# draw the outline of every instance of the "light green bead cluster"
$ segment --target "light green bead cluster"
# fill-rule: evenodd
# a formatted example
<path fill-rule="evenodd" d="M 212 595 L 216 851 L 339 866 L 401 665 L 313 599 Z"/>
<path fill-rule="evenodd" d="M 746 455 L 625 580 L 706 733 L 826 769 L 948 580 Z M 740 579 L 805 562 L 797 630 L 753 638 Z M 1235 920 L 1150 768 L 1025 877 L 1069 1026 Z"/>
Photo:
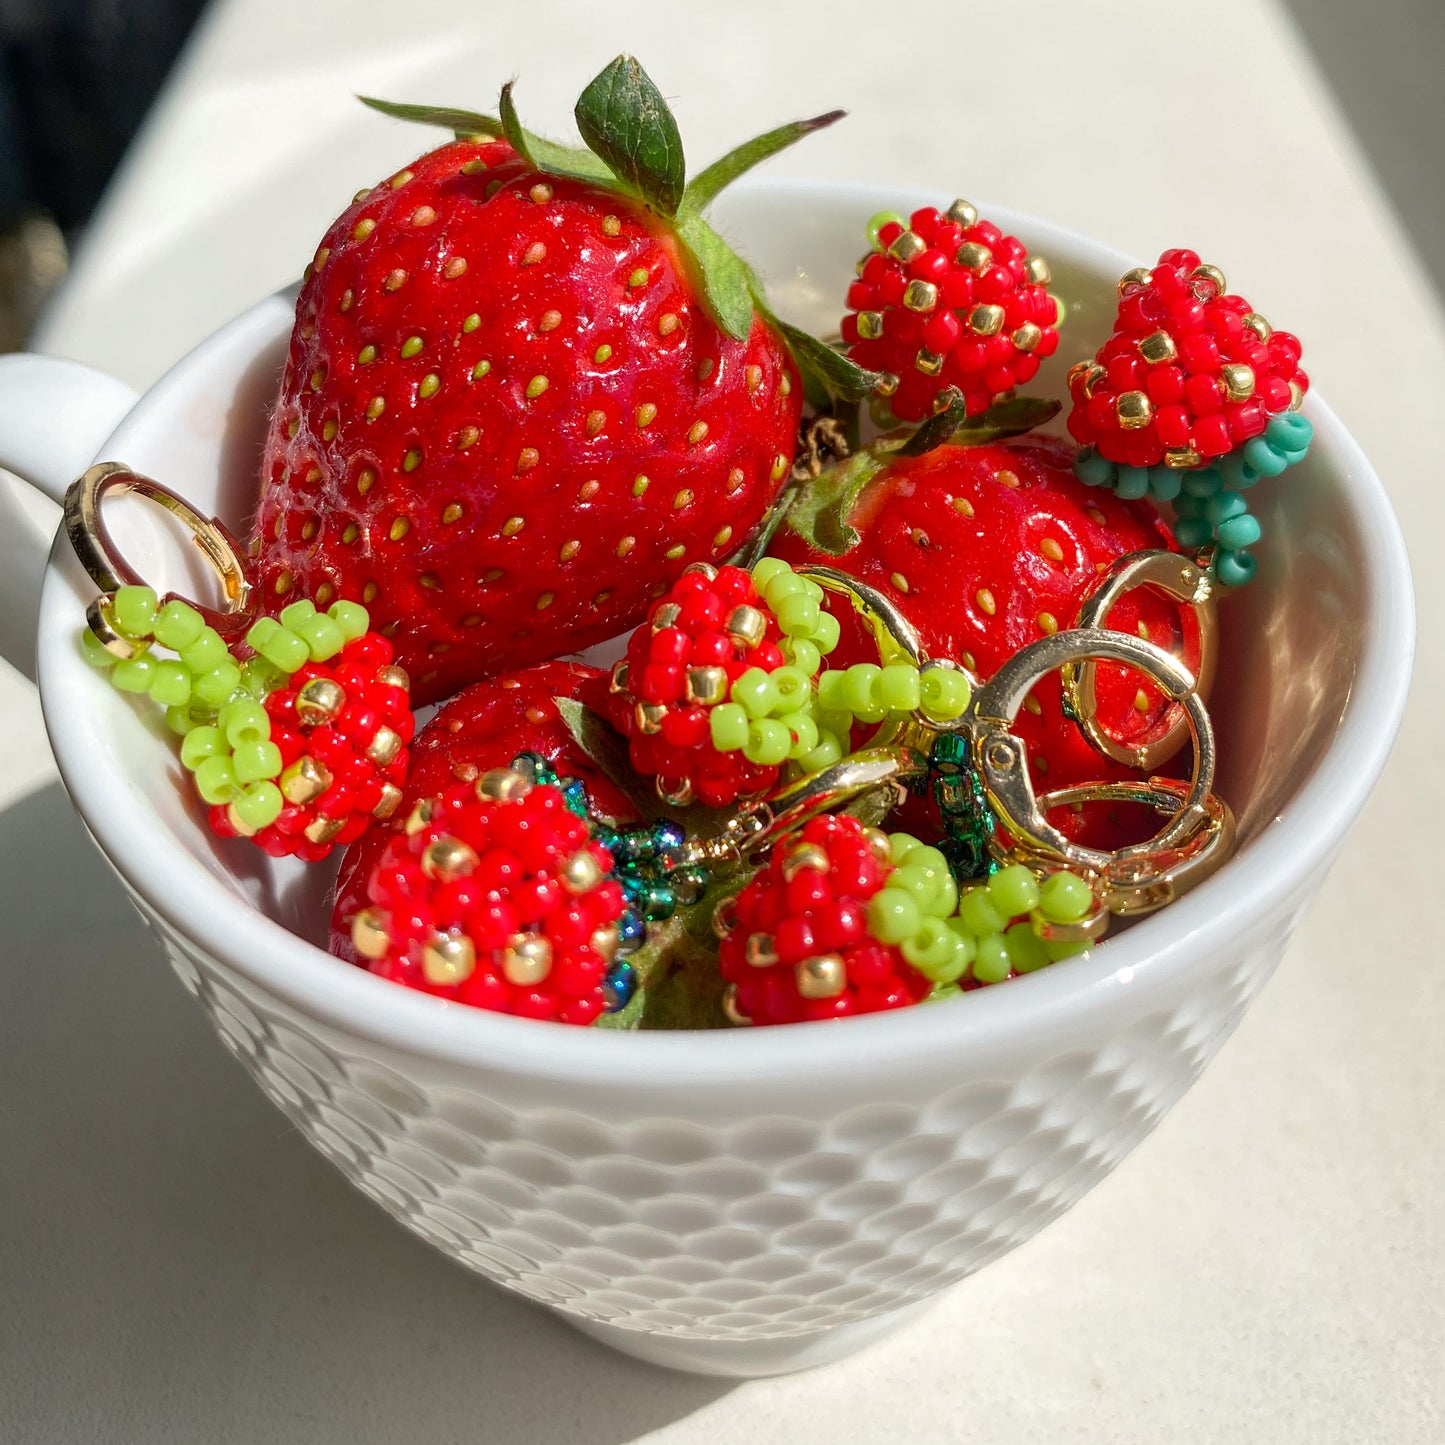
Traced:
<path fill-rule="evenodd" d="M 965 970 L 980 984 L 998 983 L 1013 975 L 1035 971 L 1055 961 L 1085 951 L 1088 943 L 1059 941 L 1043 936 L 1050 925 L 1078 924 L 1094 909 L 1094 895 L 1086 879 L 1066 870 L 1051 873 L 1041 884 L 1032 869 L 1020 863 L 999 869 L 984 883 L 966 890 L 960 896 L 956 915 L 948 921 L 966 957 L 963 967 L 934 994 L 955 993 Z"/>
<path fill-rule="evenodd" d="M 916 711 L 932 722 L 942 724 L 957 720 L 967 709 L 972 696 L 966 676 L 956 669 L 940 666 L 922 668 L 908 662 L 896 662 L 883 666 L 865 663 L 823 673 L 818 680 L 818 704 L 821 727 L 846 738 L 855 721 L 872 726 L 890 718 L 905 718 Z"/>
<path fill-rule="evenodd" d="M 90 663 L 108 671 L 118 690 L 147 695 L 166 710 L 167 725 L 182 738 L 181 757 L 205 803 L 231 805 L 239 822 L 253 832 L 272 824 L 285 804 L 275 780 L 282 770 L 282 757 L 271 737 L 270 720 L 260 701 L 303 664 L 328 660 L 370 628 L 366 608 L 341 601 L 322 614 L 308 601 L 293 603 L 276 618 L 260 618 L 245 635 L 256 656 L 238 664 L 223 639 L 196 608 L 176 599 L 161 604 L 151 587 L 129 586 L 119 589 L 106 606 L 107 621 L 134 651 L 130 658 L 116 658 L 87 627 L 82 634 L 82 649 Z M 175 654 L 174 659 L 155 656 L 157 645 Z"/>
<path fill-rule="evenodd" d="M 878 941 L 898 947 L 905 960 L 937 985 L 955 982 L 970 962 L 949 922 L 958 902 L 958 889 L 943 853 L 902 832 L 888 835 L 894 868 L 884 886 L 867 903 L 868 930 Z"/>
<path fill-rule="evenodd" d="M 783 634 L 778 644 L 787 664 L 770 672 L 751 667 L 734 680 L 727 701 L 710 708 L 709 722 L 712 744 L 721 752 L 741 752 L 748 761 L 763 766 L 793 761 L 809 772 L 837 763 L 844 753 L 838 737 L 823 734 L 816 719 L 812 681 L 824 659 L 838 644 L 840 631 L 837 619 L 823 607 L 824 591 L 814 580 L 800 576 L 782 559 L 764 557 L 752 569 L 753 580 Z"/>

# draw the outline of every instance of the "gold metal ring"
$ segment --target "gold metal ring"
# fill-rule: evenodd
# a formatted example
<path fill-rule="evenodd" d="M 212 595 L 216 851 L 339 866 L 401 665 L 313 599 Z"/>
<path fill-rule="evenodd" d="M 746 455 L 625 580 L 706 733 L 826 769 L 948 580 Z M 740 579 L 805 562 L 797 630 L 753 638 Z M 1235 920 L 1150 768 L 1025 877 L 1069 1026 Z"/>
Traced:
<path fill-rule="evenodd" d="M 825 591 L 848 598 L 854 609 L 869 627 L 877 645 L 881 665 L 904 660 L 921 667 L 929 660 L 916 629 L 900 608 L 877 589 L 839 570 L 823 565 L 810 565 L 795 568 L 796 574 L 816 581 Z"/>
<path fill-rule="evenodd" d="M 1237 826 L 1231 808 L 1212 793 L 1204 800 L 1207 818 L 1203 827 L 1177 849 L 1159 849 L 1149 846 L 1120 850 L 1096 876 L 1111 914 L 1134 915 L 1156 911 L 1207 878 L 1231 855 Z M 1052 791 L 1038 799 L 1040 809 L 1046 813 L 1058 807 L 1095 802 L 1125 802 L 1149 806 L 1164 815 L 1174 815 L 1187 802 L 1187 785 L 1172 779 L 1156 778 L 1081 785 Z"/>
<path fill-rule="evenodd" d="M 1212 724 L 1195 687 L 1193 674 L 1168 652 L 1137 637 L 1107 629 L 1091 627 L 1061 631 L 1027 646 L 1002 665 L 974 698 L 970 729 L 981 780 L 1000 822 L 1025 850 L 1039 853 L 1075 869 L 1105 872 L 1119 856 L 1150 858 L 1180 849 L 1209 823 L 1216 758 Z M 1190 782 L 1168 824 L 1146 843 L 1118 854 L 1087 847 L 1070 840 L 1048 821 L 1029 777 L 1025 746 L 1010 728 L 1029 690 L 1049 672 L 1090 658 L 1125 663 L 1146 674 L 1182 707 L 1194 740 L 1193 770 Z"/>
<path fill-rule="evenodd" d="M 1162 549 L 1136 552 L 1116 560 L 1080 608 L 1076 628 L 1107 628 L 1107 617 L 1124 594 L 1140 586 L 1152 587 L 1193 610 L 1198 630 L 1199 650 L 1195 692 L 1207 699 L 1212 684 L 1217 654 L 1217 621 L 1211 575 L 1190 558 Z M 1103 755 L 1142 771 L 1154 772 L 1186 742 L 1190 724 L 1180 708 L 1167 708 L 1155 728 L 1142 740 L 1123 744 L 1106 732 L 1098 720 L 1096 688 L 1097 662 L 1093 657 L 1060 667 L 1064 698 L 1090 743 Z"/>
<path fill-rule="evenodd" d="M 172 592 L 163 595 L 161 602 L 180 600 L 195 608 L 224 639 L 242 636 L 253 619 L 253 580 L 239 545 L 224 524 L 214 518 L 205 518 L 172 490 L 115 462 L 96 463 L 68 489 L 64 503 L 64 525 L 73 550 L 105 599 L 125 585 L 147 585 L 120 554 L 106 524 L 102 508 L 103 500 L 134 494 L 166 510 L 182 523 L 219 578 L 225 599 L 222 609 L 210 609 Z M 103 643 L 111 647 L 103 602 L 88 611 L 88 621 Z"/>

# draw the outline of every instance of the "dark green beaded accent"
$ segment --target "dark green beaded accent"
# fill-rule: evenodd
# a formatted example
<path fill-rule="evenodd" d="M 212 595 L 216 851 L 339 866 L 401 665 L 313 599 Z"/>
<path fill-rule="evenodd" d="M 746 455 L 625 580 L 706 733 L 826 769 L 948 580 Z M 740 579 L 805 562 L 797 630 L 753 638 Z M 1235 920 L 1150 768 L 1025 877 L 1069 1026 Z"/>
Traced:
<path fill-rule="evenodd" d="M 926 785 L 941 813 L 945 836 L 938 844 L 956 881 L 965 882 L 987 876 L 996 865 L 990 848 L 997 824 L 972 757 L 972 744 L 963 733 L 946 732 L 938 734 L 930 754 Z"/>

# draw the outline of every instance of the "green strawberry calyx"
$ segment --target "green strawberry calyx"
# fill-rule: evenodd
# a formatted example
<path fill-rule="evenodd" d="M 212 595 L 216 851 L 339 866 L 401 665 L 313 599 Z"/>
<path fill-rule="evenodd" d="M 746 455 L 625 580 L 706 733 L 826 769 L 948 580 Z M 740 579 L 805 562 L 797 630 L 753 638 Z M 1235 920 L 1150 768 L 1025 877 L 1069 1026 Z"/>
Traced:
<path fill-rule="evenodd" d="M 677 123 L 665 99 L 637 60 L 621 54 L 586 86 L 573 112 L 584 146 L 560 145 L 524 128 L 516 112 L 511 81 L 502 88 L 496 117 L 462 109 L 397 103 L 360 95 L 364 104 L 392 118 L 439 126 L 462 138 L 479 136 L 503 139 L 537 171 L 608 188 L 639 202 L 670 223 L 689 262 L 701 300 L 715 323 L 737 341 L 747 340 L 756 313 L 782 335 L 804 377 L 811 397 L 852 404 L 871 394 L 880 376 L 856 365 L 839 351 L 773 315 L 758 277 L 702 215 L 705 209 L 728 184 L 761 162 L 843 117 L 842 110 L 782 125 L 739 145 L 689 180 Z"/>
<path fill-rule="evenodd" d="M 999 401 L 983 413 L 967 417 L 961 397 L 919 426 L 888 433 L 827 468 L 799 488 L 785 491 L 762 530 L 769 538 L 779 525 L 784 524 L 817 550 L 831 556 L 845 556 L 861 539 L 849 520 L 864 489 L 897 458 L 920 456 L 941 446 L 968 447 L 987 445 L 1031 431 L 1052 419 L 1062 408 L 1057 400 L 1014 396 Z"/>

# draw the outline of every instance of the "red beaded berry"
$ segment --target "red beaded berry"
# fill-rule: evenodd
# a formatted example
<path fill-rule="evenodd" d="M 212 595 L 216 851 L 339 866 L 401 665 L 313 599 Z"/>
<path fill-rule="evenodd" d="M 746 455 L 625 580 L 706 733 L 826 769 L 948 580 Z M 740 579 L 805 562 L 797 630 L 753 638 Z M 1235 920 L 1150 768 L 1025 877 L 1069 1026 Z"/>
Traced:
<path fill-rule="evenodd" d="M 612 855 L 591 839 L 586 822 L 569 809 L 561 789 L 535 784 L 521 772 L 499 767 L 417 805 L 403 834 L 393 838 L 367 880 L 368 905 L 352 919 L 353 946 L 372 972 L 415 989 L 493 1011 L 578 1025 L 591 1024 L 608 1004 L 603 985 L 619 940 L 617 925 L 624 911 L 624 891 L 611 875 Z"/>
<path fill-rule="evenodd" d="M 869 902 L 882 892 L 894 868 L 889 837 L 847 815 L 824 815 L 811 820 L 777 847 L 767 864 L 732 902 L 719 908 L 720 967 L 730 988 L 731 1010 L 738 1020 L 762 1025 L 828 1019 L 897 1008 L 917 1003 L 933 989 L 933 980 L 908 963 L 898 945 L 880 940 L 870 926 Z"/>
<path fill-rule="evenodd" d="M 276 782 L 284 802 L 274 821 L 258 830 L 248 830 L 234 808 L 220 803 L 210 808 L 210 825 L 222 836 L 247 836 L 271 856 L 294 855 L 313 862 L 360 837 L 374 821 L 389 818 L 400 804 L 408 767 L 408 750 L 415 730 L 406 671 L 394 664 L 392 643 L 370 631 L 347 644 L 330 662 L 306 662 L 261 701 L 270 723 L 270 739 L 280 754 L 281 770 Z"/>
<path fill-rule="evenodd" d="M 629 738 L 631 764 L 641 775 L 656 777 L 659 792 L 667 801 L 721 807 L 765 792 L 777 782 L 783 762 L 796 757 L 822 767 L 837 757 L 815 756 L 821 741 L 811 714 L 812 681 L 838 637 L 838 623 L 821 608 L 822 588 L 776 559 L 764 559 L 753 574 L 737 567 L 694 564 L 652 608 L 648 620 L 632 634 L 625 659 L 614 667 L 608 711 L 614 725 Z"/>
<path fill-rule="evenodd" d="M 940 394 L 951 388 L 964 395 L 969 415 L 987 410 L 997 398 L 1034 377 L 1042 359 L 1056 351 L 1061 308 L 1045 288 L 1051 276 L 1047 264 L 959 199 L 944 214 L 931 207 L 915 211 L 904 226 L 901 217 L 875 217 L 869 229 L 877 248 L 860 262 L 857 281 L 849 288 L 841 330 L 850 357 L 862 367 L 886 374 L 878 389 L 899 419 L 917 421 L 933 413 Z"/>
<path fill-rule="evenodd" d="M 1161 465 L 1190 470 L 1236 449 L 1263 433 L 1270 418 L 1300 403 L 1310 382 L 1299 366 L 1301 347 L 1295 335 L 1274 329 L 1243 297 L 1228 293 L 1224 275 L 1191 250 L 1165 250 L 1155 268 L 1138 268 L 1121 278 L 1116 328 L 1092 361 L 1079 363 L 1068 373 L 1072 407 L 1067 424 L 1073 438 L 1116 465 L 1140 468 Z"/>

